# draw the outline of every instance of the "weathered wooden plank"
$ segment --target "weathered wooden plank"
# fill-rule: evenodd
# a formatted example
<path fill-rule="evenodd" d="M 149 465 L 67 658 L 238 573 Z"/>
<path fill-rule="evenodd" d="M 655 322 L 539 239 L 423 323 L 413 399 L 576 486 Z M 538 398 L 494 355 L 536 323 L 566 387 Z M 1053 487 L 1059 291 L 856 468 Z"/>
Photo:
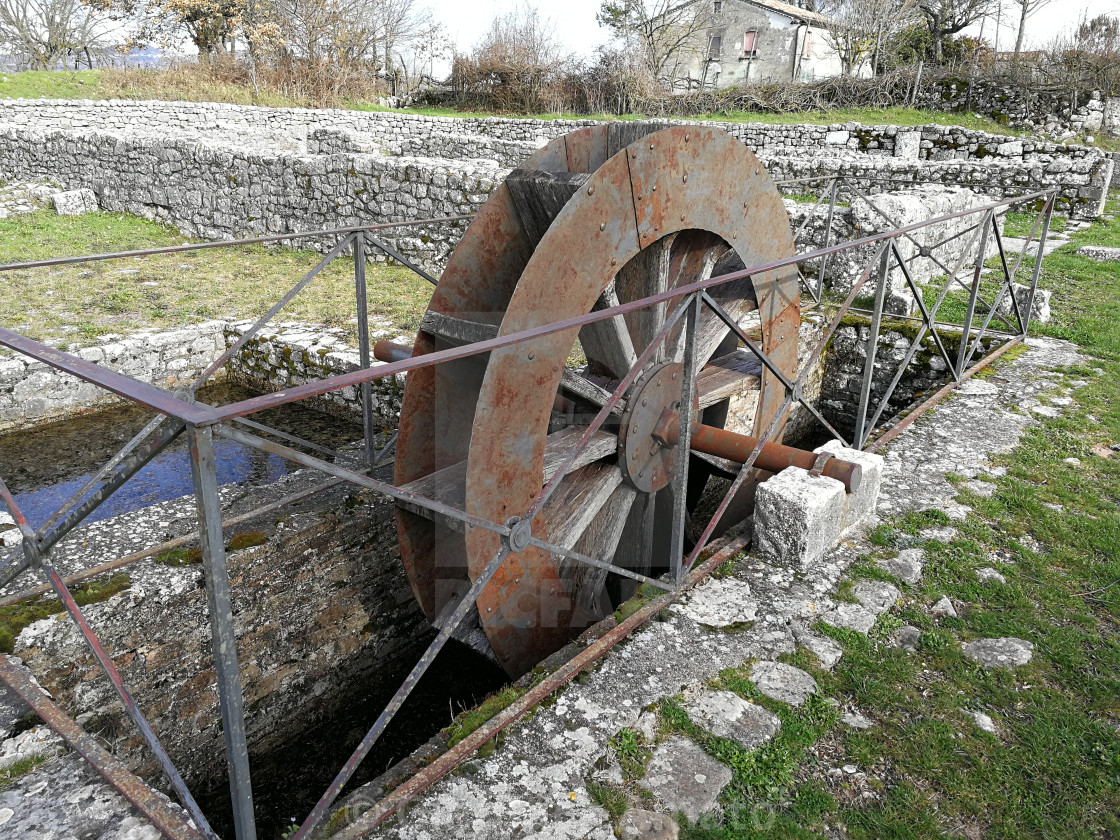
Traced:
<path fill-rule="evenodd" d="M 612 318 L 585 325 L 580 332 L 580 340 L 591 367 L 598 372 L 611 375 L 619 379 L 623 378 L 637 361 L 637 355 L 624 316 L 617 315 Z M 619 305 L 619 300 L 613 280 L 606 288 L 592 310 L 606 309 Z"/>
<path fill-rule="evenodd" d="M 442 469 L 402 486 L 401 489 L 417 494 L 460 510 L 464 510 L 465 496 L 466 461 Z M 547 439 L 544 460 L 544 482 L 549 481 L 559 470 L 564 460 L 585 431 L 584 427 L 572 426 L 553 433 Z M 570 468 L 569 473 L 617 452 L 617 436 L 599 429 L 592 437 L 587 446 L 577 457 Z M 399 505 L 405 509 L 430 519 L 434 516 L 430 510 L 414 503 L 398 501 Z"/>
<path fill-rule="evenodd" d="M 747 391 L 756 391 L 760 389 L 762 364 L 749 349 L 742 348 L 722 357 L 711 360 L 697 376 L 696 387 L 701 408 L 706 408 L 725 399 Z"/>
<path fill-rule="evenodd" d="M 421 321 L 420 330 L 456 346 L 460 346 L 497 337 L 499 328 L 497 325 L 463 319 L 437 312 L 427 311 Z"/>
<path fill-rule="evenodd" d="M 616 488 L 575 544 L 575 551 L 608 563 L 613 561 L 638 492 L 628 484 L 622 483 Z M 561 562 L 560 575 L 570 593 L 574 595 L 580 607 L 593 615 L 604 616 L 611 608 L 604 586 L 609 571 L 565 558 Z"/>
<path fill-rule="evenodd" d="M 565 476 L 539 516 L 545 532 L 553 544 L 566 549 L 573 548 L 623 480 L 621 470 L 616 463 L 604 461 L 586 466 Z"/>
<path fill-rule="evenodd" d="M 541 240 L 553 221 L 567 202 L 591 176 L 587 173 L 547 172 L 536 170 L 514 169 L 504 183 L 508 188 L 523 228 L 534 247 Z"/>

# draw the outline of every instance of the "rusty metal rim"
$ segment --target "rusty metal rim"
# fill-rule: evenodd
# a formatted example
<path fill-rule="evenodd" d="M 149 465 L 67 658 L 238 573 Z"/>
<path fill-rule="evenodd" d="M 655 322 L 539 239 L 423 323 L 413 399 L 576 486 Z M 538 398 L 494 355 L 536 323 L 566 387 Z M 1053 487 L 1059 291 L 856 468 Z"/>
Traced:
<path fill-rule="evenodd" d="M 336 835 L 340 840 L 354 840 L 365 836 L 387 818 L 467 761 L 479 747 L 522 717 L 543 700 L 601 658 L 613 647 L 706 577 L 717 567 L 750 544 L 749 536 L 728 536 L 706 561 L 690 572 L 676 591 L 652 599 L 632 615 L 604 634 L 509 706 L 383 798 L 353 824 Z"/>
<path fill-rule="evenodd" d="M 201 840 L 202 835 L 161 796 L 101 746 L 99 742 L 66 714 L 59 706 L 20 669 L 0 655 L 0 680 L 18 696 L 56 733 L 98 772 L 103 778 L 152 823 L 169 840 Z"/>
<path fill-rule="evenodd" d="M 251 398 L 216 409 L 201 409 L 152 386 L 98 366 L 0 327 L 0 344 L 133 401 L 185 422 L 200 425 L 209 425 L 332 391 L 416 369 L 466 357 L 624 314 L 673 298 L 846 250 L 895 238 L 908 232 L 973 214 L 1052 194 L 1055 190 L 1047 190 L 920 222 L 904 227 L 719 276 L 637 300 L 535 328 L 370 369 L 351 372 L 260 397 Z"/>
<path fill-rule="evenodd" d="M 994 362 L 1011 349 L 1023 343 L 1023 337 L 1016 337 L 983 358 L 976 364 L 964 372 L 959 381 L 955 380 L 949 382 L 930 397 L 916 407 L 905 417 L 870 444 L 863 448 L 867 452 L 876 452 L 887 444 L 924 414 L 943 400 L 964 382 Z"/>

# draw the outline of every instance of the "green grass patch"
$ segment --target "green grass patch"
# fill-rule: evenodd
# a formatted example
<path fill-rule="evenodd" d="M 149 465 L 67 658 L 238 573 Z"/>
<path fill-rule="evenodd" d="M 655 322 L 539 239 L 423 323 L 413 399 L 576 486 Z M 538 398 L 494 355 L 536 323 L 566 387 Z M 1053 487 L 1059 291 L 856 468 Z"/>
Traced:
<path fill-rule="evenodd" d="M 20 777 L 25 776 L 30 773 L 36 768 L 47 762 L 45 757 L 36 755 L 21 759 L 0 769 L 0 794 L 8 791 Z"/>
<path fill-rule="evenodd" d="M 838 710 L 821 696 L 811 696 L 801 708 L 795 708 L 763 698 L 749 679 L 749 666 L 723 671 L 713 683 L 713 688 L 736 692 L 747 700 L 765 705 L 782 719 L 782 727 L 773 739 L 755 750 L 744 750 L 738 742 L 716 736 L 695 725 L 677 700 L 669 697 L 660 703 L 662 726 L 669 733 L 682 734 L 692 739 L 712 756 L 730 767 L 733 773 L 732 781 L 721 796 L 721 813 L 692 825 L 682 823 L 682 838 L 711 840 L 750 837 L 811 837 L 802 828 L 817 828 L 815 817 L 821 810 L 820 791 L 810 792 L 799 798 L 793 789 L 798 768 L 810 747 L 826 734 L 839 718 Z M 800 802 L 800 812 L 783 811 L 783 802 Z M 801 827 L 797 822 L 797 816 L 814 818 L 814 825 Z"/>
<path fill-rule="evenodd" d="M 57 598 L 40 598 L 34 600 L 0 607 L 0 653 L 10 654 L 14 652 L 15 639 L 24 628 L 37 621 L 62 613 L 64 609 L 62 603 Z M 117 594 L 129 588 L 131 581 L 127 573 L 120 572 L 104 580 L 97 580 L 69 589 L 76 603 L 81 606 L 105 601 Z"/>
<path fill-rule="evenodd" d="M 172 329 L 214 318 L 255 318 L 264 313 L 323 257 L 312 251 L 276 247 L 246 246 L 10 272 L 4 275 L 6 295 L 0 296 L 0 324 L 35 339 L 63 345 L 71 342 L 86 344 L 108 333 L 127 333 L 146 328 Z M 182 244 L 189 241 L 171 228 L 132 216 L 102 212 L 69 218 L 42 211 L 0 220 L 0 264 L 36 261 L 56 257 L 136 250 Z M 339 257 L 284 309 L 279 317 L 346 329 L 356 344 L 352 258 Z M 403 267 L 372 263 L 366 267 L 370 314 L 384 318 L 389 328 L 408 333 L 415 330 L 431 296 L 430 284 Z"/>
<path fill-rule="evenodd" d="M 693 737 L 736 772 L 722 812 L 708 824 L 683 827 L 687 838 L 820 837 L 827 823 L 854 840 L 971 836 L 994 840 L 1043 837 L 1076 840 L 1120 836 L 1120 475 L 1120 459 L 1094 456 L 1093 446 L 1120 442 L 1120 276 L 1114 265 L 1076 258 L 1070 245 L 1045 260 L 1042 287 L 1054 289 L 1054 321 L 1033 327 L 1036 333 L 1078 339 L 1096 358 L 1054 380 L 1055 388 L 1070 388 L 1077 407 L 1029 427 L 1016 450 L 1000 457 L 1007 474 L 993 479 L 995 494 L 982 498 L 955 484 L 976 515 L 952 524 L 958 534 L 947 541 L 927 541 L 923 581 L 907 590 L 913 598 L 880 618 L 868 637 L 816 623 L 814 629 L 841 644 L 845 655 L 832 672 L 821 671 L 808 657 L 782 657 L 815 675 L 821 695 L 835 697 L 861 710 L 876 722 L 867 730 L 828 727 L 831 711 L 820 704 L 792 711 L 758 697 L 745 672 L 724 672 L 717 684 L 770 707 L 784 719 L 780 736 L 751 755 L 697 730 L 679 705 L 667 700 L 661 716 L 673 730 Z M 869 534 L 875 548 L 849 570 L 855 577 L 882 577 L 873 561 L 918 543 L 921 529 L 951 524 L 940 510 L 914 511 L 881 524 Z M 962 654 L 962 641 L 1013 635 L 1036 644 L 1034 660 L 1024 668 L 984 670 Z M 1120 224 L 1113 220 L 1073 234 L 1074 243 L 1120 244 Z M 868 773 L 869 800 L 844 776 L 838 781 L 824 771 L 848 762 Z M 886 644 L 904 622 L 920 629 L 914 654 Z M 924 608 L 945 594 L 963 607 L 960 617 L 933 619 Z M 807 747 L 826 735 L 828 761 L 818 767 Z M 976 727 L 972 711 L 992 716 L 998 733 L 989 734 Z M 978 568 L 997 567 L 1006 584 L 981 583 Z"/>
<path fill-rule="evenodd" d="M 508 686 L 500 691 L 487 697 L 483 702 L 474 708 L 459 714 L 443 732 L 449 736 L 448 747 L 453 747 L 522 696 L 526 690 L 513 686 Z"/>

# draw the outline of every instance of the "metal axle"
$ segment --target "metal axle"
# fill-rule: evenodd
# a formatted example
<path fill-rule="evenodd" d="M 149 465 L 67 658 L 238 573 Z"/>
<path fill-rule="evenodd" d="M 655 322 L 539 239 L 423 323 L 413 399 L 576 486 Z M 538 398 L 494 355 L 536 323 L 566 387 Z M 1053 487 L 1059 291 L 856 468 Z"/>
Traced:
<path fill-rule="evenodd" d="M 757 468 L 776 473 L 792 465 L 840 481 L 848 493 L 857 492 L 861 482 L 863 468 L 858 464 L 841 460 L 825 453 L 816 453 L 773 442 L 765 442 L 754 464 Z M 759 442 L 758 438 L 695 422 L 692 427 L 689 442 L 690 449 L 738 463 L 745 463 Z M 673 409 L 667 409 L 653 435 L 658 442 L 667 447 L 675 446 L 679 436 L 679 414 Z"/>

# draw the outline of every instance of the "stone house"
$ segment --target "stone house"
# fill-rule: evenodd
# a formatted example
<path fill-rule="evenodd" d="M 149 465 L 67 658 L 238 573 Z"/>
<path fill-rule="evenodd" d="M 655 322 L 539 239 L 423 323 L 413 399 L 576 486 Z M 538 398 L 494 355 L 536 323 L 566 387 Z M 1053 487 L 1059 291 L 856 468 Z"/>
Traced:
<path fill-rule="evenodd" d="M 694 0 L 712 4 L 710 27 L 707 32 L 707 48 L 699 51 L 691 63 L 683 88 L 722 88 L 752 82 L 809 81 L 841 75 L 843 62 L 827 35 L 832 21 L 827 17 L 778 0 Z M 860 75 L 869 74 L 869 68 L 860 68 Z"/>

